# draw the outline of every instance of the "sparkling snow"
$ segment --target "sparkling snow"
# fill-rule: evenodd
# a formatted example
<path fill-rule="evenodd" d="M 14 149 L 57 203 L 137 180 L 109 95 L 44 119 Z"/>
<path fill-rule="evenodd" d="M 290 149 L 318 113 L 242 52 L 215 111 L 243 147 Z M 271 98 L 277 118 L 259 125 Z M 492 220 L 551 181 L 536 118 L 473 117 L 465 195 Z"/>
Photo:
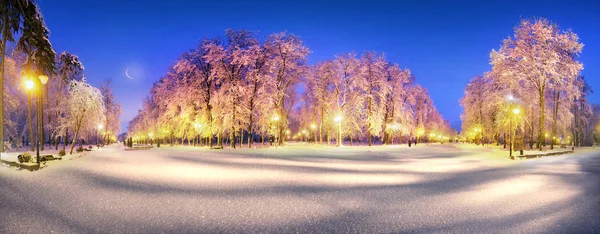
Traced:
<path fill-rule="evenodd" d="M 511 232 L 575 232 L 600 233 L 600 151 L 578 150 L 576 154 L 521 161 L 506 160 L 506 152 L 469 145 L 420 145 L 410 148 L 406 146 L 348 147 L 337 148 L 319 147 L 303 144 L 291 144 L 281 148 L 212 150 L 188 147 L 164 147 L 150 150 L 124 151 L 121 146 L 111 146 L 74 159 L 48 163 L 48 167 L 36 172 L 20 171 L 0 165 L 0 233 L 97 233 L 229 232 L 314 233 L 332 232 L 347 233 L 416 232 L 502 233 Z"/>

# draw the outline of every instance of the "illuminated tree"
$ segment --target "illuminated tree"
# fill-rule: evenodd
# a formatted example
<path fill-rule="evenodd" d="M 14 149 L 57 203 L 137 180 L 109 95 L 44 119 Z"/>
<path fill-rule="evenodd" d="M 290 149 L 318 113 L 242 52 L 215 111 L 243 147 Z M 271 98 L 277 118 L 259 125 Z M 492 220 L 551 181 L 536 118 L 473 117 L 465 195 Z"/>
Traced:
<path fill-rule="evenodd" d="M 74 130 L 74 136 L 69 154 L 72 154 L 77 140 L 78 140 L 79 135 L 92 134 L 98 131 L 97 127 L 99 123 L 105 122 L 104 109 L 105 108 L 102 95 L 98 89 L 91 86 L 83 81 L 72 80 L 69 84 L 69 99 L 68 103 L 69 117 L 69 123 Z"/>
<path fill-rule="evenodd" d="M 306 100 L 312 101 L 312 107 L 315 108 L 314 121 L 318 123 L 318 140 L 321 145 L 323 142 L 323 131 L 327 128 L 327 124 L 332 124 L 325 121 L 326 117 L 330 114 L 330 110 L 329 106 L 332 104 L 328 96 L 329 88 L 332 84 L 335 77 L 335 63 L 331 61 L 325 61 L 312 66 L 308 75 L 306 78 L 307 86 L 308 87 Z"/>
<path fill-rule="evenodd" d="M 537 19 L 535 20 L 523 20 L 515 29 L 514 38 L 508 38 L 504 40 L 502 45 L 498 51 L 494 50 L 490 54 L 493 77 L 496 82 L 507 84 L 515 89 L 524 83 L 529 84 L 537 95 L 539 117 L 538 146 L 541 150 L 540 143 L 544 141 L 545 130 L 546 102 L 547 95 L 551 98 L 555 108 L 559 107 L 561 93 L 572 89 L 574 82 L 582 68 L 582 64 L 576 60 L 584 45 L 578 42 L 578 37 L 575 33 L 568 31 L 561 31 L 558 26 L 545 19 Z M 580 96 L 578 94 L 572 93 L 568 95 Z"/>
<path fill-rule="evenodd" d="M 105 115 L 103 141 L 104 145 L 112 143 L 111 136 L 116 136 L 120 131 L 120 125 L 119 120 L 122 112 L 120 104 L 116 102 L 116 99 L 112 91 L 111 80 L 110 78 L 105 80 L 103 84 L 100 88 L 100 91 L 103 97 L 103 101 L 105 108 L 104 116 Z"/>
<path fill-rule="evenodd" d="M 282 137 L 289 121 L 289 109 L 293 106 L 295 87 L 301 77 L 305 74 L 307 69 L 306 62 L 306 58 L 310 51 L 303 44 L 299 37 L 292 34 L 277 33 L 269 36 L 265 41 L 264 46 L 268 54 L 270 71 L 267 77 L 266 87 L 271 97 L 276 114 L 281 115 L 281 120 L 277 122 L 278 128 L 278 144 L 282 146 L 283 142 Z"/>
<path fill-rule="evenodd" d="M 226 103 L 224 107 L 228 109 L 226 113 L 227 116 L 224 123 L 229 126 L 230 146 L 235 149 L 236 133 L 238 129 L 242 129 L 246 125 L 249 118 L 245 118 L 248 114 L 248 108 L 243 100 L 244 95 L 248 92 L 245 82 L 246 77 L 250 71 L 252 64 L 255 60 L 252 56 L 257 54 L 250 50 L 258 44 L 258 40 L 255 39 L 250 32 L 243 30 L 236 31 L 232 30 L 226 30 L 226 44 L 214 43 L 206 45 L 208 53 L 205 57 L 209 63 L 215 64 L 213 68 L 213 72 L 222 82 L 219 93 L 224 96 Z"/>
<path fill-rule="evenodd" d="M 68 87 L 70 82 L 74 80 L 81 81 L 84 79 L 84 67 L 77 56 L 65 51 L 59 54 L 56 59 L 57 67 L 57 72 L 47 85 L 49 92 L 46 92 L 49 94 L 48 123 L 53 125 L 53 135 L 52 139 L 55 144 L 55 148 L 58 149 L 59 142 L 58 137 L 62 135 L 63 146 L 63 150 L 66 146 L 67 142 L 68 128 L 63 128 L 63 126 L 67 126 L 68 103 Z"/>
<path fill-rule="evenodd" d="M 52 75 L 54 72 L 54 61 L 55 53 L 48 39 L 49 35 L 49 30 L 47 29 L 42 16 L 37 5 L 32 0 L 8 0 L 0 2 L 0 31 L 2 35 L 2 41 L 0 45 L 0 84 L 4 84 L 5 73 L 4 68 L 8 42 L 14 42 L 14 35 L 20 35 L 17 45 L 17 50 L 26 54 L 27 58 L 25 65 L 27 67 L 35 66 L 38 70 L 38 72 L 46 75 Z M 0 85 L 0 140 L 3 142 L 0 145 L 0 152 L 4 152 L 4 138 L 5 123 L 4 104 L 4 85 Z"/>
<path fill-rule="evenodd" d="M 384 123 L 383 128 L 384 135 L 383 140 L 384 144 L 389 144 L 392 140 L 394 131 L 400 132 L 401 136 L 403 131 L 407 130 L 406 126 L 412 125 L 412 113 L 410 107 L 406 102 L 410 92 L 404 87 L 411 82 L 411 75 L 409 70 L 403 70 L 396 64 L 389 64 L 386 70 L 386 78 L 390 92 L 387 93 L 385 99 Z"/>
<path fill-rule="evenodd" d="M 374 134 L 378 134 L 382 131 L 383 117 L 383 110 L 385 97 L 389 91 L 386 78 L 386 70 L 387 62 L 382 55 L 378 56 L 375 52 L 364 52 L 360 59 L 360 69 L 359 74 L 356 80 L 356 85 L 361 88 L 363 105 L 365 106 L 366 119 L 364 120 L 364 124 L 366 127 L 368 144 L 371 146 L 373 142 L 372 137 Z"/>

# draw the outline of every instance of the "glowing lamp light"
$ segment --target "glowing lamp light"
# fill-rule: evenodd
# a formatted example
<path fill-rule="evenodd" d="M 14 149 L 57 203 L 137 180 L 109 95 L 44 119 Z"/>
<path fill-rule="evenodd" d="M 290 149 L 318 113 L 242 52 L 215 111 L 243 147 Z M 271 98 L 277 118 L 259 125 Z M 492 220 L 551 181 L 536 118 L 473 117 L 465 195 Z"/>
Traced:
<path fill-rule="evenodd" d="M 341 123 L 342 117 L 343 116 L 339 115 L 335 117 L 334 120 L 334 121 L 339 123 L 340 121 Z"/>
<path fill-rule="evenodd" d="M 102 124 L 98 124 L 97 128 L 100 130 L 102 130 L 104 126 Z"/>
<path fill-rule="evenodd" d="M 32 79 L 27 78 L 24 82 L 25 88 L 28 90 L 30 90 L 34 88 L 35 84 Z"/>
<path fill-rule="evenodd" d="M 516 116 L 517 115 L 520 113 L 520 109 L 517 108 L 513 110 L 513 112 Z"/>
<path fill-rule="evenodd" d="M 201 128 L 202 126 L 203 125 L 199 123 L 195 123 L 194 126 L 196 128 Z"/>
<path fill-rule="evenodd" d="M 279 120 L 279 116 L 277 114 L 273 116 L 273 121 L 278 121 Z"/>
<path fill-rule="evenodd" d="M 290 135 L 290 130 L 286 130 L 286 134 L 289 135 Z"/>
<path fill-rule="evenodd" d="M 44 85 L 47 83 L 48 79 L 48 77 L 44 75 L 40 75 L 39 78 L 41 83 Z"/>
<path fill-rule="evenodd" d="M 506 100 L 513 101 L 514 100 L 514 96 L 511 94 L 509 94 L 506 98 L 508 99 Z"/>
<path fill-rule="evenodd" d="M 420 136 L 424 134 L 425 132 L 423 128 L 419 128 L 417 131 L 417 134 Z"/>
<path fill-rule="evenodd" d="M 316 128 L 316 124 L 312 123 L 314 124 L 311 124 L 311 128 L 314 129 Z"/>

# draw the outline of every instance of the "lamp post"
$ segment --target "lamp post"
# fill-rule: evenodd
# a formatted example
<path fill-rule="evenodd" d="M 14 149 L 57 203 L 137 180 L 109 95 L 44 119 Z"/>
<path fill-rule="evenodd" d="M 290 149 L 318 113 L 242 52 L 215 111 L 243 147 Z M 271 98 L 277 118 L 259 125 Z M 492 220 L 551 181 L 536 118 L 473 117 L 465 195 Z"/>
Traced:
<path fill-rule="evenodd" d="M 33 124 L 31 114 L 31 92 L 35 85 L 34 81 L 32 80 L 28 77 L 23 77 L 25 78 L 24 85 L 27 92 L 27 100 L 28 118 L 29 128 L 30 142 L 30 146 L 32 153 L 34 150 L 34 145 Z"/>
<path fill-rule="evenodd" d="M 342 128 L 341 130 L 342 117 L 343 116 L 339 115 L 335 117 L 334 120 L 338 125 L 338 132 L 337 143 L 338 147 L 341 147 L 342 145 L 341 140 L 342 142 Z"/>
<path fill-rule="evenodd" d="M 45 141 L 44 126 L 43 105 L 43 97 L 44 97 L 43 93 L 44 87 L 47 83 L 48 81 L 48 77 L 44 75 L 40 75 L 39 78 L 41 84 L 40 89 L 39 98 L 38 98 L 40 103 L 39 108 L 40 132 L 39 139 L 41 146 L 41 150 L 43 151 L 45 147 Z"/>
<path fill-rule="evenodd" d="M 510 149 L 509 147 L 510 152 L 509 155 L 511 159 L 514 159 L 512 155 L 513 151 L 513 146 L 514 138 L 516 135 L 516 124 L 517 126 L 516 120 L 516 116 L 518 116 L 520 112 L 520 109 L 516 108 L 512 110 L 512 112 L 513 116 L 511 116 L 510 127 L 509 137 L 510 139 Z M 513 119 L 515 122 L 515 129 L 513 133 L 512 125 Z"/>
<path fill-rule="evenodd" d="M 314 139 L 313 137 L 313 143 L 316 143 L 316 125 L 314 122 L 312 125 L 311 123 L 311 127 L 313 134 Z"/>
<path fill-rule="evenodd" d="M 36 159 L 38 166 L 40 163 L 40 145 L 43 144 L 43 121 L 42 123 L 43 115 L 42 102 L 43 90 L 43 86 L 47 83 L 48 77 L 40 74 L 39 78 L 40 84 L 39 92 L 37 100 L 38 109 L 37 118 L 37 124 L 38 138 L 36 141 Z"/>

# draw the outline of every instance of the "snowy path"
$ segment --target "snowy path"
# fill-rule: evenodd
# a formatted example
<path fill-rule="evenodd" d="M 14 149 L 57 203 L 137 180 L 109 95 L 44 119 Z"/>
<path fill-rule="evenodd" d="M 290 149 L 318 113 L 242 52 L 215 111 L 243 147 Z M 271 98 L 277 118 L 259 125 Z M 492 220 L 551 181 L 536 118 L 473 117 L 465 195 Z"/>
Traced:
<path fill-rule="evenodd" d="M 476 148 L 434 145 L 409 148 L 403 147 L 311 148 L 301 144 L 277 149 L 210 150 L 182 147 L 124 152 L 119 146 L 112 146 L 77 159 L 56 164 L 37 172 L 16 171 L 0 166 L 0 233 L 97 233 L 153 233 L 228 232 L 315 233 L 330 232 L 349 233 L 416 232 L 502 233 L 511 232 L 577 232 L 600 233 L 600 151 L 581 152 L 576 155 L 551 157 L 533 160 L 513 161 L 502 159 Z"/>

